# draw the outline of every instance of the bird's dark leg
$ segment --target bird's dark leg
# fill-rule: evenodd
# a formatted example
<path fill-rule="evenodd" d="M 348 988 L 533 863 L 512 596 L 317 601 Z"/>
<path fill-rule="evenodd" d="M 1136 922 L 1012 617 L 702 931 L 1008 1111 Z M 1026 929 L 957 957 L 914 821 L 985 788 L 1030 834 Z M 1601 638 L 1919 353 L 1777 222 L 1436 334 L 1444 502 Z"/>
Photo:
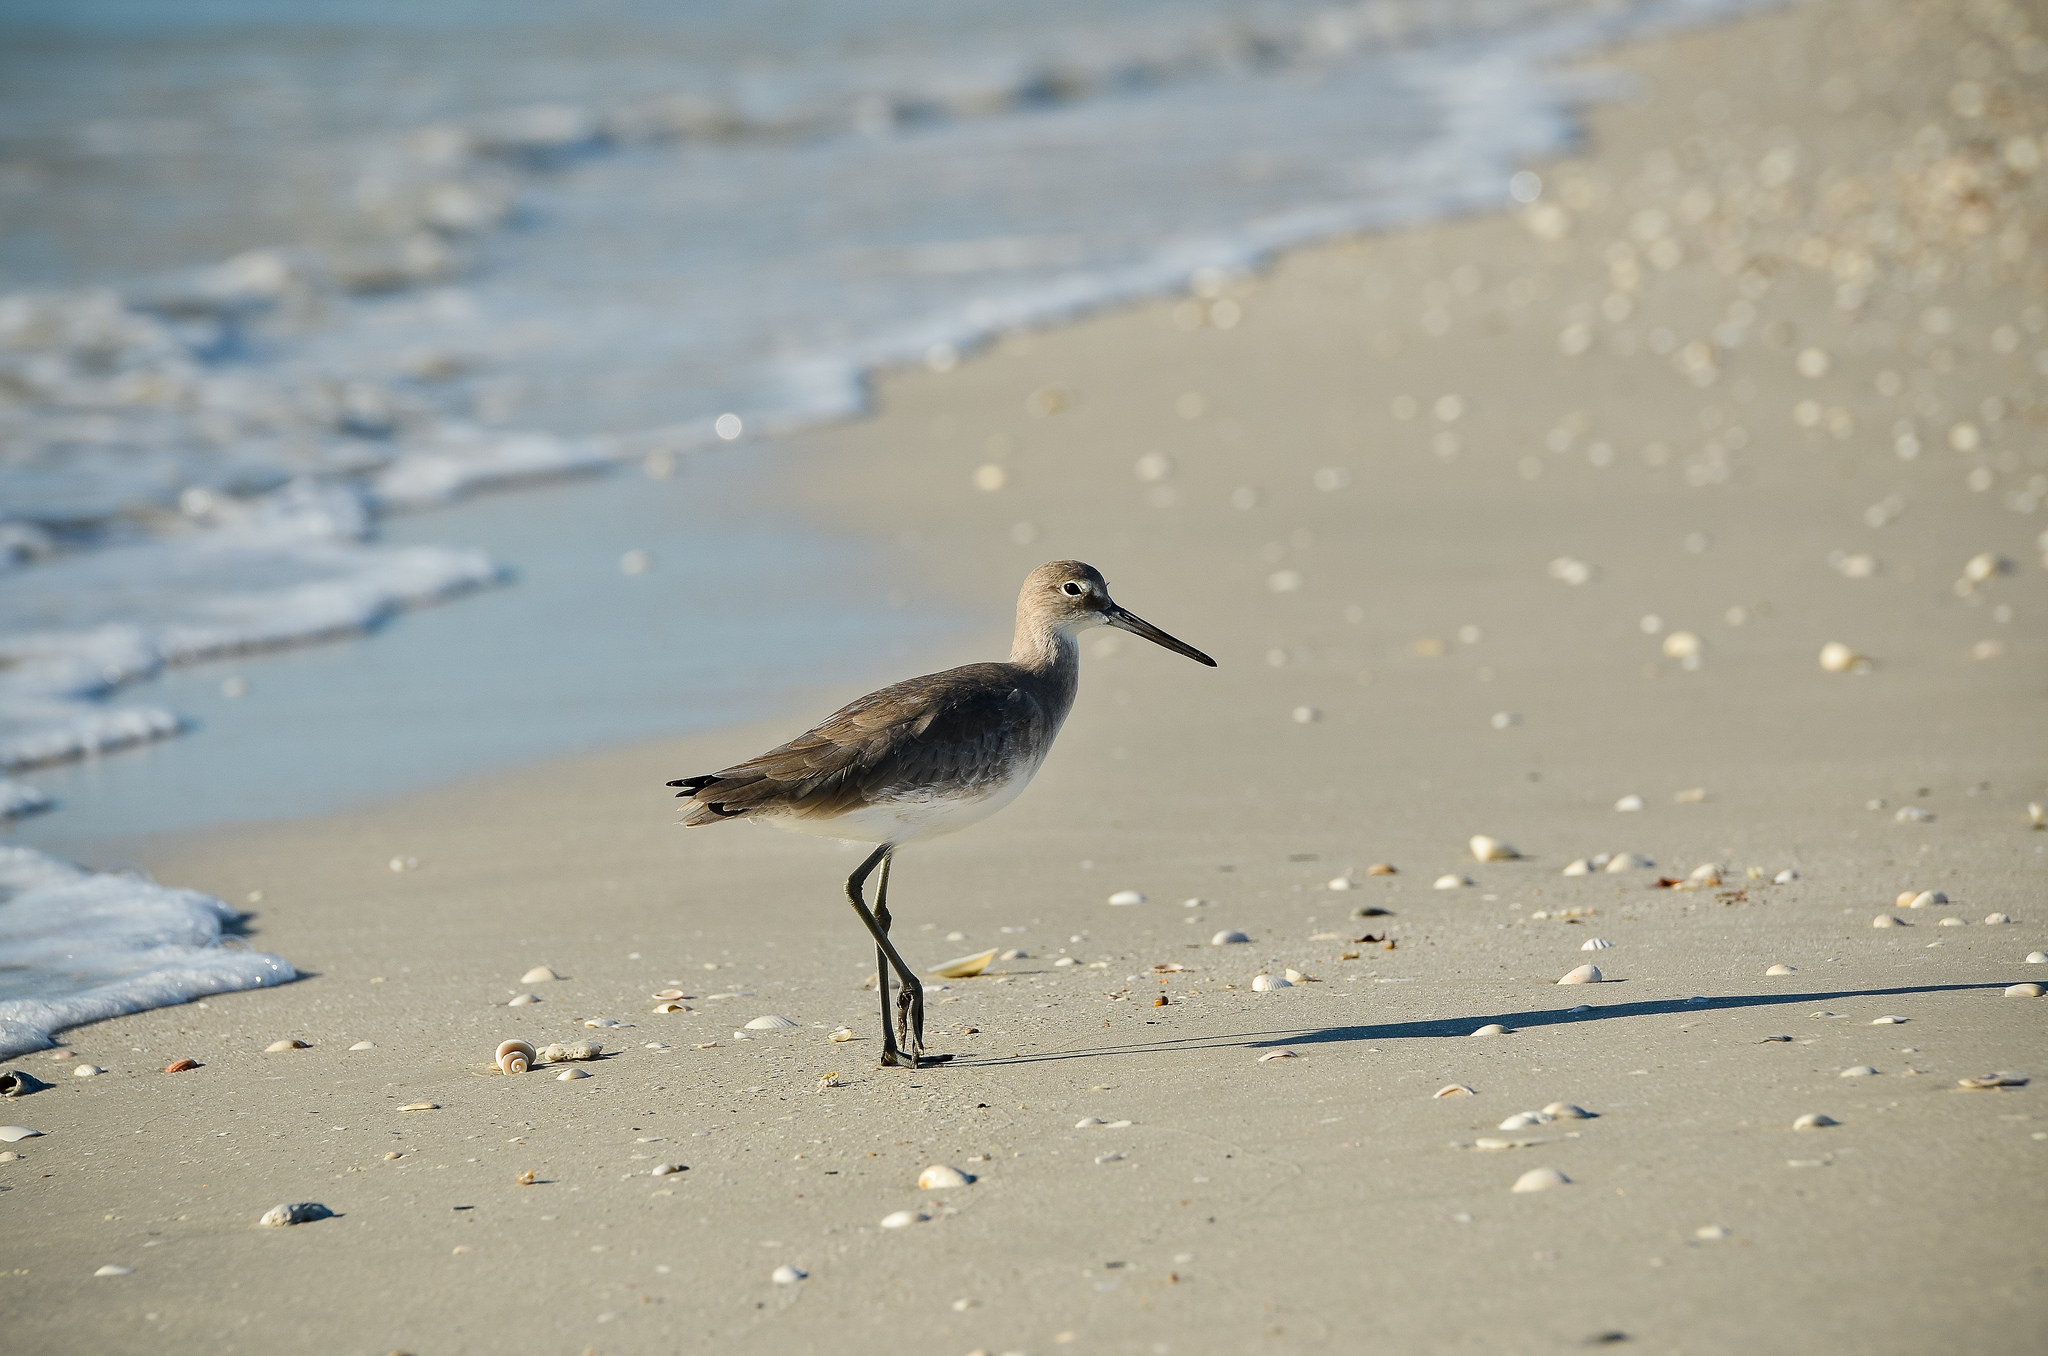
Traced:
<path fill-rule="evenodd" d="M 878 944 L 877 953 L 878 979 L 885 1044 L 881 1062 L 886 1066 L 896 1064 L 900 1043 L 908 1044 L 904 1021 L 899 1016 L 892 1029 L 890 968 L 888 958 Z M 894 853 L 885 848 L 880 864 L 874 915 L 881 932 L 886 935 L 890 931 L 892 920 L 887 904 L 887 889 Z M 909 989 L 902 990 L 904 1003 L 908 1002 Z"/>
<path fill-rule="evenodd" d="M 891 853 L 893 845 L 886 844 L 876 849 L 847 880 L 847 895 L 856 912 L 873 937 L 882 956 L 895 971 L 907 992 L 915 995 L 914 1006 L 921 1009 L 922 983 L 895 949 L 887 932 L 864 902 L 861 889 L 866 879 Z M 895 1064 L 898 1056 L 906 1055 L 912 1068 L 917 1068 L 919 1050 L 914 1045 L 908 1053 L 897 1050 L 889 1027 L 886 982 L 884 988 L 884 1064 Z"/>

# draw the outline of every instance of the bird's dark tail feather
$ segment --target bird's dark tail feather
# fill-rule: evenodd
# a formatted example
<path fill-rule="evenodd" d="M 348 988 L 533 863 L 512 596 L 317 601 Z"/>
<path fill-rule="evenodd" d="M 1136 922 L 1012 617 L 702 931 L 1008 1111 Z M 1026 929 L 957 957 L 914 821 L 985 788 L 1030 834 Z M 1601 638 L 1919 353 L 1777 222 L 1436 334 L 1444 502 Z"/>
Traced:
<path fill-rule="evenodd" d="M 743 808 L 728 808 L 724 803 L 700 800 L 684 818 L 683 823 L 691 826 L 714 822 L 720 819 L 743 816 L 747 811 Z M 694 798 L 721 779 L 717 774 L 709 774 L 679 779 L 666 783 L 671 787 L 681 788 L 677 793 L 679 798 Z"/>

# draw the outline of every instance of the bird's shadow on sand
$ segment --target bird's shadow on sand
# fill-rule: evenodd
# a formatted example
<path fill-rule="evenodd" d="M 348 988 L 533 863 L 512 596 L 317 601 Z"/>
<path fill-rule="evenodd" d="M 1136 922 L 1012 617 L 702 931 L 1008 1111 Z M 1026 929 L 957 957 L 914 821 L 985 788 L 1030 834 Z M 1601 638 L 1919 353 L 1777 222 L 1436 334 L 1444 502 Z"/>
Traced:
<path fill-rule="evenodd" d="M 1723 996 L 1702 1002 L 1685 999 L 1652 1000 L 1596 1006 L 1580 1013 L 1562 1009 L 1529 1010 L 1410 1021 L 1174 1038 L 1005 1056 L 959 1056 L 950 1067 L 993 1067 L 1121 1055 L 1145 1055 L 1215 1049 L 1337 1046 L 1351 1043 L 1434 1038 L 1468 1038 L 1483 1025 L 1500 1024 L 1511 1033 L 1633 1017 L 1704 1014 L 1754 1008 L 1767 1009 L 1864 999 L 2004 989 L 2002 982 Z"/>

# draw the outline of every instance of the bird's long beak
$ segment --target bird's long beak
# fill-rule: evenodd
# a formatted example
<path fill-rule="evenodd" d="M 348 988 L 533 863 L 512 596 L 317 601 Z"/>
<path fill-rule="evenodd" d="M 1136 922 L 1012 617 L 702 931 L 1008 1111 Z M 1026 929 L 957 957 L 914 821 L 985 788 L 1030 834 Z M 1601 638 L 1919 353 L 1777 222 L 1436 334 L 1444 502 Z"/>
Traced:
<path fill-rule="evenodd" d="M 1103 617 L 1105 624 L 1139 636 L 1209 667 L 1216 667 L 1216 661 L 1205 654 L 1119 606 L 1112 603 L 1104 610 Z"/>

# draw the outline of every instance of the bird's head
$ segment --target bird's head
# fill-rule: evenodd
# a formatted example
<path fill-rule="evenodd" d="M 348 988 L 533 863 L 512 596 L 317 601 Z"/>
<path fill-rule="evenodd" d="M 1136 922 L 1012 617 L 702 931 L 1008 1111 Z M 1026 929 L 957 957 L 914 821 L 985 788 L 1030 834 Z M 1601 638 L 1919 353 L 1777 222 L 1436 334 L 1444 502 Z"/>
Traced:
<path fill-rule="evenodd" d="M 1124 609 L 1111 599 L 1104 577 L 1093 567 L 1080 561 L 1060 560 L 1041 565 L 1028 576 L 1019 599 L 1020 624 L 1037 631 L 1070 637 L 1090 627 L 1106 625 L 1135 634 L 1210 667 L 1216 667 L 1213 659 Z"/>

